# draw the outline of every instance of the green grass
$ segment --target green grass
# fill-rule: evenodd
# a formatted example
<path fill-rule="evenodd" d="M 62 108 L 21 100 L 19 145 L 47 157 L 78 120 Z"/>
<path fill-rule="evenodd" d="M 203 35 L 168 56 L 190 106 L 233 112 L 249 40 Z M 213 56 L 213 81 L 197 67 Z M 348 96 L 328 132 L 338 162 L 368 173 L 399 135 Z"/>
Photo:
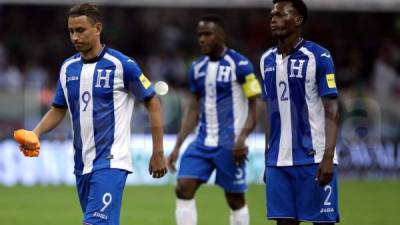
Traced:
<path fill-rule="evenodd" d="M 46 225 L 50 224 L 65 225 L 81 224 L 81 213 L 76 193 L 75 188 L 62 186 L 48 187 L 36 186 L 32 187 L 0 187 L 0 225 Z M 395 225 L 400 224 L 400 182 L 357 182 L 347 181 L 340 184 L 340 205 L 342 225 Z M 128 186 L 125 192 L 121 215 L 121 225 L 174 225 L 174 215 L 175 199 L 172 186 Z M 199 225 L 228 225 L 228 208 L 224 199 L 222 190 L 213 186 L 202 186 L 197 195 L 197 201 Z M 250 209 L 252 225 L 272 225 L 276 223 L 265 220 L 265 201 L 264 186 L 251 185 L 247 194 L 247 199 Z"/>

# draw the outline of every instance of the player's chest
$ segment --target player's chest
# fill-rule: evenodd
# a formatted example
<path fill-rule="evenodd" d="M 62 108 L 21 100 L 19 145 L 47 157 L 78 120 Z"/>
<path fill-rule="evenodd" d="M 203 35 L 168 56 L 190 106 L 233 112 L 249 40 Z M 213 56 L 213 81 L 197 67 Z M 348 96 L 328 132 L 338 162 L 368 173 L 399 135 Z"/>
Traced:
<path fill-rule="evenodd" d="M 233 67 L 228 64 L 210 62 L 210 63 L 200 71 L 200 75 L 202 75 L 198 80 L 197 84 L 200 90 L 202 90 L 204 95 L 211 94 L 214 92 L 227 92 L 231 91 L 233 85 L 237 85 L 237 78 Z"/>
<path fill-rule="evenodd" d="M 284 93 L 287 89 L 293 90 L 294 93 L 298 92 L 302 93 L 306 84 L 312 82 L 313 73 L 315 76 L 315 65 L 310 65 L 308 57 L 290 57 L 282 58 L 278 56 L 274 58 L 268 59 L 264 62 L 263 75 L 263 83 L 265 90 L 270 93 L 276 92 L 277 89 L 282 89 Z"/>
<path fill-rule="evenodd" d="M 109 66 L 101 66 L 94 64 L 83 64 L 83 65 L 76 67 L 71 68 L 66 71 L 65 78 L 65 85 L 67 92 L 69 100 L 75 100 L 83 97 L 88 98 L 109 98 L 110 94 L 112 96 L 114 89 L 114 83 L 117 82 L 115 70 L 115 67 Z"/>

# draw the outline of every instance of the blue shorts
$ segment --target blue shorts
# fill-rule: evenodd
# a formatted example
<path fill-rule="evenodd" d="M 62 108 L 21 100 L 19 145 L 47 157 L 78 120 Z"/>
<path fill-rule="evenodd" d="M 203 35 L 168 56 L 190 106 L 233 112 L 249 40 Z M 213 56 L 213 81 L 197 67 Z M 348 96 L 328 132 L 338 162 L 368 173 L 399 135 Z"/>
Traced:
<path fill-rule="evenodd" d="M 311 165 L 284 167 L 274 167 L 268 166 L 266 169 L 266 185 L 267 207 L 267 215 L 268 219 L 294 219 L 300 221 L 319 223 L 327 222 L 328 223 L 334 223 L 339 222 L 338 201 L 337 172 L 335 166 L 333 180 L 327 186 L 319 186 L 315 179 L 318 167 L 318 164 Z"/>
<path fill-rule="evenodd" d="M 187 148 L 181 159 L 179 171 L 178 175 L 178 179 L 183 178 L 191 178 L 206 182 L 207 182 L 215 168 L 216 171 L 216 178 L 215 183 L 223 188 L 227 193 L 243 193 L 247 190 L 246 178 L 245 163 L 240 166 L 236 166 L 233 159 L 232 149 L 228 149 L 220 147 L 214 147 L 214 148 L 202 146 L 194 143 L 191 143 Z"/>
<path fill-rule="evenodd" d="M 103 169 L 84 175 L 76 175 L 77 189 L 81 207 L 84 215 L 83 224 L 92 225 L 120 225 L 120 211 L 123 191 L 128 173 L 127 171 L 116 169 Z"/>

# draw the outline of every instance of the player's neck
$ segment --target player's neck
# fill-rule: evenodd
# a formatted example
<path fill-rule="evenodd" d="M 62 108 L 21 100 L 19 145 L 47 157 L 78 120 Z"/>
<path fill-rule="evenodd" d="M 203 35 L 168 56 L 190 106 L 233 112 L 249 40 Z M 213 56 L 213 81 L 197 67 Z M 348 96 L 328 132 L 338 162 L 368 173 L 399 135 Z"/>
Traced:
<path fill-rule="evenodd" d="M 90 51 L 86 52 L 80 52 L 81 57 L 85 60 L 89 60 L 95 58 L 100 55 L 104 47 L 105 46 L 101 44 L 99 40 L 95 45 Z"/>
<path fill-rule="evenodd" d="M 288 37 L 284 38 L 278 40 L 278 50 L 280 54 L 282 54 L 283 57 L 285 57 L 290 54 L 293 50 L 302 40 L 300 33 L 299 34 L 295 34 Z"/>
<path fill-rule="evenodd" d="M 224 45 L 223 45 L 219 48 L 218 49 L 218 50 L 209 55 L 210 61 L 218 61 L 225 53 L 227 49 L 228 48 Z"/>

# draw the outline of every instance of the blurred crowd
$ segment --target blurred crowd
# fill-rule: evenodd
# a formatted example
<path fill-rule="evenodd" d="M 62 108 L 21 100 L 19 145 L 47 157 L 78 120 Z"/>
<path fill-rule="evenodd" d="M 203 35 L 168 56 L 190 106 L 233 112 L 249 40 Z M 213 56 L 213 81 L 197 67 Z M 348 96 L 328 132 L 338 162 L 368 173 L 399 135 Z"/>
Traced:
<path fill-rule="evenodd" d="M 357 140 L 400 139 L 400 46 L 400 15 L 393 13 L 323 11 L 313 11 L 305 28 L 304 38 L 317 42 L 331 51 L 336 65 L 336 78 L 340 93 L 342 113 L 342 138 Z M 198 57 L 196 22 L 203 14 L 214 13 L 219 14 L 225 20 L 229 47 L 239 50 L 252 61 L 257 73 L 259 73 L 259 58 L 263 52 L 274 44 L 268 28 L 269 8 L 226 9 L 146 8 L 112 7 L 102 7 L 104 18 L 104 31 L 102 37 L 104 43 L 134 58 L 153 82 L 164 81 L 170 86 L 168 94 L 160 97 L 164 106 L 165 128 L 166 133 L 178 133 L 186 99 L 189 94 L 186 73 L 191 61 Z M 0 5 L 0 140 L 10 137 L 12 130 L 22 127 L 32 128 L 51 105 L 59 68 L 63 60 L 75 53 L 70 41 L 67 26 L 67 6 L 44 6 Z M 146 115 L 142 106 L 137 104 L 132 122 L 133 132 L 139 133 L 148 132 Z M 46 137 L 63 139 L 70 138 L 68 121 Z M 263 111 L 264 104 L 260 103 L 258 132 L 264 132 L 266 115 Z"/>

